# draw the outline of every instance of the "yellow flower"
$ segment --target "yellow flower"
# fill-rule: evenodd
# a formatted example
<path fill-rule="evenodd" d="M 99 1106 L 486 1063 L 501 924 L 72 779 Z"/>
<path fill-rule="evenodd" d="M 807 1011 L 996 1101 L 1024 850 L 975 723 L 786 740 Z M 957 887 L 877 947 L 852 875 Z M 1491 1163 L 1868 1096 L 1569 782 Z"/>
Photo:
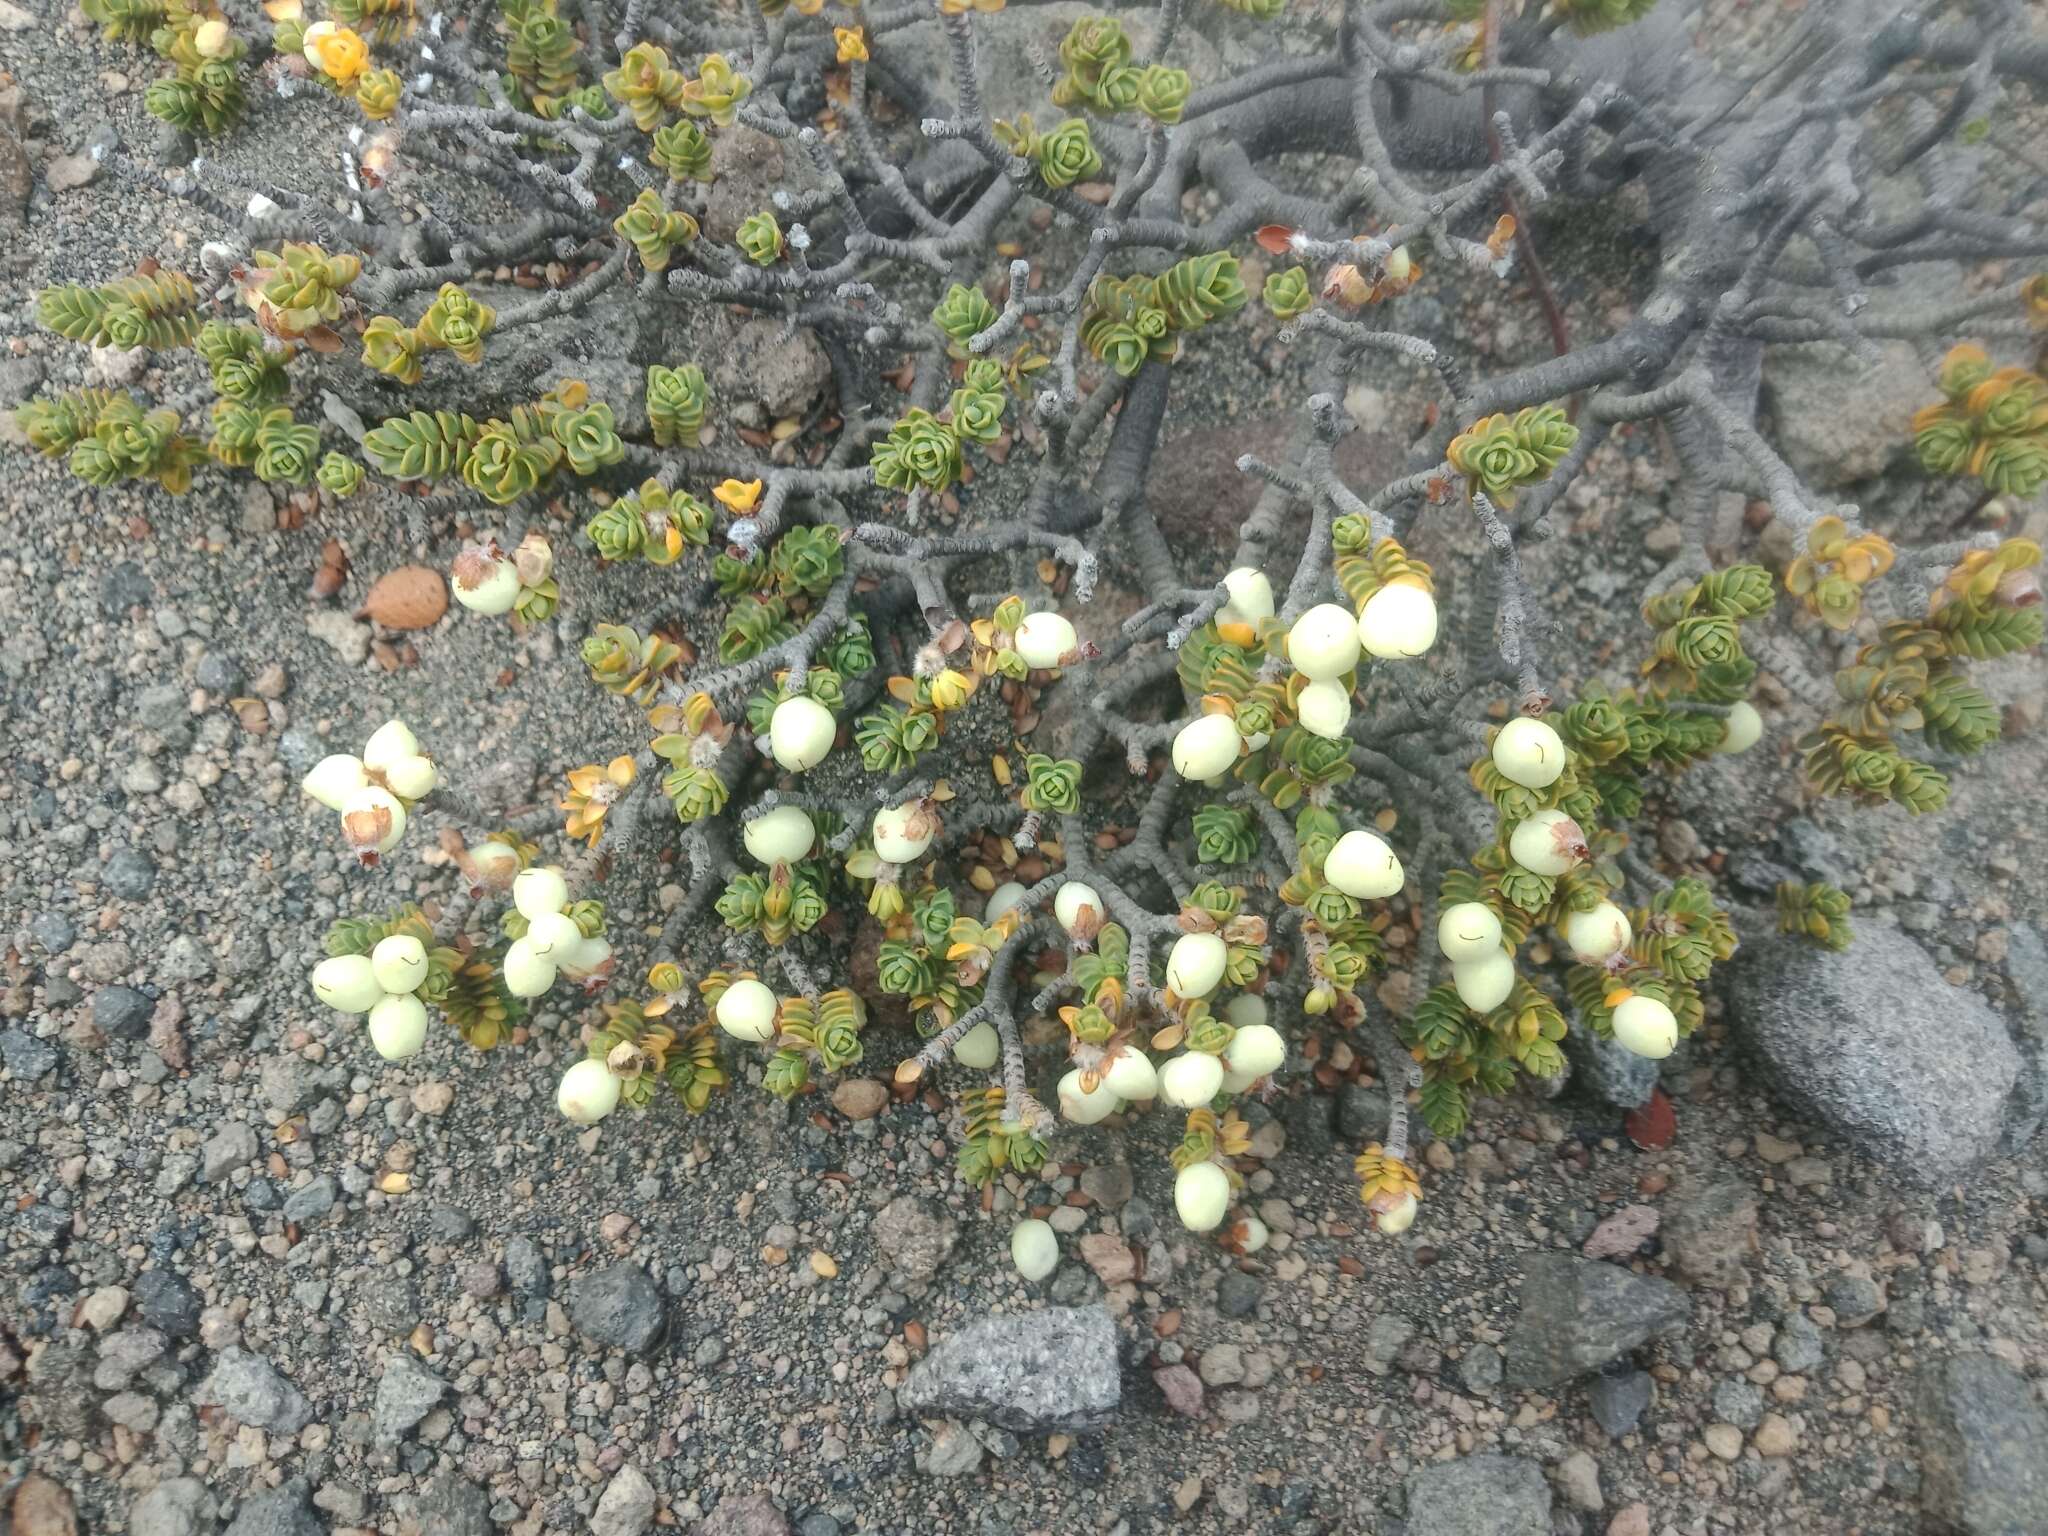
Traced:
<path fill-rule="evenodd" d="M 870 57 L 861 27 L 834 27 L 834 36 L 837 46 L 837 58 L 840 63 L 866 60 Z"/>
<path fill-rule="evenodd" d="M 759 479 L 744 482 L 729 478 L 713 489 L 713 495 L 716 500 L 737 515 L 743 516 L 751 514 L 760 501 L 764 483 Z"/>
<path fill-rule="evenodd" d="M 226 20 L 216 16 L 201 23 L 194 29 L 192 36 L 194 51 L 207 58 L 220 58 L 229 51 L 234 41 Z"/>
<path fill-rule="evenodd" d="M 602 768 L 587 764 L 568 773 L 570 792 L 557 806 L 569 813 L 565 830 L 570 838 L 586 838 L 588 845 L 594 847 L 601 836 L 606 815 L 624 790 L 634 782 L 637 770 L 633 757 L 621 755 Z"/>
<path fill-rule="evenodd" d="M 336 26 L 332 21 L 320 21 L 308 28 L 304 34 L 303 53 L 309 63 L 338 83 L 347 84 L 361 75 L 368 66 L 368 49 L 362 37 L 351 29 Z"/>

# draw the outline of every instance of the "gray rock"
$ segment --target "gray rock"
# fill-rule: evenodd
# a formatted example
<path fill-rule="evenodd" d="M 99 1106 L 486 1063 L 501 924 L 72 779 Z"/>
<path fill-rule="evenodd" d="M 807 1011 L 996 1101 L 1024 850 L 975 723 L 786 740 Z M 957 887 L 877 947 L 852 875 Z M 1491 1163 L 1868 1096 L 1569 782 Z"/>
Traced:
<path fill-rule="evenodd" d="M 493 1536 L 488 1491 L 446 1467 L 431 1477 L 417 1494 L 394 1501 L 405 1529 L 417 1530 L 418 1536 Z"/>
<path fill-rule="evenodd" d="M 550 1292 L 551 1276 L 549 1267 L 536 1246 L 529 1238 L 513 1237 L 506 1245 L 505 1266 L 508 1279 L 514 1291 L 521 1296 L 544 1299 Z M 468 1221 L 469 1231 L 474 1232 L 474 1221 Z"/>
<path fill-rule="evenodd" d="M 1851 1274 L 1840 1274 L 1830 1281 L 1825 1291 L 1825 1302 L 1835 1311 L 1838 1326 L 1845 1328 L 1859 1328 L 1869 1323 L 1885 1310 L 1886 1303 L 1883 1289 L 1871 1277 Z"/>
<path fill-rule="evenodd" d="M 1932 1536 L 2029 1536 L 2048 1528 L 2048 1416 L 2035 1401 L 2027 1380 L 2004 1364 L 1986 1355 L 1961 1355 L 1923 1367 L 1918 1391 L 1922 1528 Z"/>
<path fill-rule="evenodd" d="M 154 1399 L 140 1392 L 128 1391 L 115 1394 L 101 1403 L 101 1410 L 109 1421 L 137 1433 L 146 1435 L 154 1430 L 160 1416 L 158 1407 Z"/>
<path fill-rule="evenodd" d="M 1565 1048 L 1574 1081 L 1599 1100 L 1619 1109 L 1633 1110 L 1648 1102 L 1659 1078 L 1659 1062 L 1630 1052 L 1610 1039 L 1601 1037 L 1575 1020 L 1566 1033 Z"/>
<path fill-rule="evenodd" d="M 786 1519 L 764 1492 L 722 1499 L 714 1512 L 695 1528 L 691 1536 L 789 1536 L 789 1527 Z"/>
<path fill-rule="evenodd" d="M 1821 1364 L 1824 1357 L 1824 1346 L 1819 1327 L 1802 1312 L 1795 1312 L 1781 1324 L 1774 1339 L 1773 1356 L 1785 1371 L 1795 1374 L 1810 1373 Z"/>
<path fill-rule="evenodd" d="M 791 335 L 780 320 L 756 318 L 741 325 L 712 368 L 712 386 L 719 399 L 732 402 L 743 424 L 764 429 L 780 418 L 802 415 L 816 402 L 831 377 L 831 362 L 811 329 L 799 326 Z"/>
<path fill-rule="evenodd" d="M 987 1317 L 941 1340 L 912 1370 L 898 1394 L 899 1406 L 909 1412 L 977 1417 L 1019 1433 L 1084 1430 L 1101 1426 L 1119 1405 L 1121 1385 L 1115 1327 L 1107 1310 L 1099 1305 L 1081 1308 L 1048 1308 L 1028 1313 Z"/>
<path fill-rule="evenodd" d="M 128 1511 L 129 1536 L 207 1536 L 218 1528 L 218 1508 L 209 1487 L 199 1479 L 187 1476 L 167 1479 L 135 1501 Z"/>
<path fill-rule="evenodd" d="M 1663 1247 L 1677 1273 L 1694 1283 L 1722 1290 L 1736 1283 L 1743 1275 L 1745 1263 L 1756 1249 L 1755 1230 L 1758 1211 L 1757 1197 L 1750 1188 L 1732 1179 L 1686 1180 L 1666 1209 L 1660 1228 Z"/>
<path fill-rule="evenodd" d="M 93 995 L 91 1006 L 92 1021 L 98 1029 L 112 1039 L 138 1041 L 147 1035 L 155 1005 L 153 1000 L 137 989 L 125 986 L 106 986 Z"/>
<path fill-rule="evenodd" d="M 1876 343 L 1883 357 L 1873 365 L 1866 363 L 1835 342 L 1823 342 L 1801 347 L 1765 349 L 1761 387 L 1776 425 L 1771 441 L 1807 483 L 1822 492 L 1877 477 L 1892 465 L 1910 460 L 1913 413 L 1927 401 L 1913 348 L 1903 340 Z M 1853 389 L 1859 405 L 1853 420 L 1827 402 L 1841 399 L 1844 389 Z"/>
<path fill-rule="evenodd" d="M 1635 1431 L 1652 1398 L 1652 1381 L 1647 1372 L 1632 1369 L 1601 1375 L 1588 1388 L 1589 1405 L 1596 1421 L 1607 1434 L 1617 1439 Z"/>
<path fill-rule="evenodd" d="M 288 1220 L 303 1226 L 318 1220 L 329 1212 L 335 1205 L 338 1193 L 337 1183 L 331 1175 L 322 1174 L 317 1176 L 306 1185 L 292 1192 L 283 1202 L 283 1214 Z"/>
<path fill-rule="evenodd" d="M 124 1328 L 105 1337 L 100 1344 L 98 1362 L 93 1375 L 94 1386 L 102 1392 L 119 1392 L 127 1388 L 135 1376 L 163 1355 L 168 1342 L 161 1332 L 152 1328 Z"/>
<path fill-rule="evenodd" d="M 131 1289 L 132 1298 L 144 1320 L 175 1340 L 192 1337 L 198 1333 L 202 1309 L 200 1298 L 190 1284 L 172 1270 L 156 1268 L 141 1272 Z"/>
<path fill-rule="evenodd" d="M 394 1274 L 376 1274 L 365 1279 L 358 1288 L 357 1297 L 371 1326 L 387 1336 L 400 1336 L 410 1333 L 421 1319 L 417 1287 L 410 1277 Z"/>
<path fill-rule="evenodd" d="M 933 1477 L 950 1477 L 970 1475 L 979 1469 L 985 1451 L 981 1442 L 964 1426 L 949 1420 L 940 1426 L 923 1459 L 924 1470 Z"/>
<path fill-rule="evenodd" d="M 1217 1309 L 1223 1316 L 1237 1318 L 1248 1316 L 1255 1310 L 1263 1292 L 1263 1284 L 1257 1276 L 1233 1270 L 1224 1275 L 1218 1286 Z"/>
<path fill-rule="evenodd" d="M 1858 924 L 1857 942 L 1838 954 L 1803 942 L 1770 935 L 1744 947 L 1731 972 L 1730 1001 L 1733 1013 L 1785 1098 L 1811 1119 L 1834 1129 L 1866 1156 L 1918 1184 L 1949 1184 L 1997 1146 L 2021 1063 L 1999 1017 L 1972 992 L 1945 984 L 1926 952 L 1899 930 L 1878 920 Z"/>
<path fill-rule="evenodd" d="M 208 1376 L 194 1393 L 195 1405 L 218 1407 L 238 1422 L 282 1434 L 294 1434 L 312 1419 L 311 1407 L 301 1392 L 265 1359 L 232 1345 L 221 1352 Z"/>
<path fill-rule="evenodd" d="M 1716 1384 L 1712 1399 L 1714 1413 L 1718 1419 L 1745 1430 L 1753 1429 L 1761 1420 L 1766 1405 L 1762 1389 L 1746 1381 L 1735 1379 L 1725 1379 Z"/>
<path fill-rule="evenodd" d="M 1378 1374 L 1385 1374 L 1416 1333 L 1415 1323 L 1400 1314 L 1388 1312 L 1377 1315 L 1368 1327 L 1367 1340 L 1367 1368 Z"/>
<path fill-rule="evenodd" d="M 19 1028 L 0 1033 L 0 1061 L 19 1084 L 33 1082 L 54 1071 L 60 1055 L 55 1047 Z"/>
<path fill-rule="evenodd" d="M 304 1478 L 296 1478 L 275 1489 L 254 1495 L 243 1502 L 223 1536 L 327 1536 L 325 1525 L 309 1504 L 309 1486 Z"/>
<path fill-rule="evenodd" d="M 57 956 L 68 951 L 76 939 L 76 928 L 71 919 L 59 912 L 42 912 L 31 919 L 29 926 L 31 937 L 48 955 Z"/>
<path fill-rule="evenodd" d="M 1650 1339 L 1683 1327 L 1690 1315 L 1690 1299 L 1672 1282 L 1638 1276 L 1618 1267 L 1562 1253 L 1525 1255 L 1518 1311 L 1506 1344 L 1505 1379 L 1514 1388 L 1551 1388 L 1600 1369 Z"/>
<path fill-rule="evenodd" d="M 213 693 L 231 695 L 239 693 L 244 685 L 246 675 L 241 665 L 235 658 L 219 652 L 209 651 L 200 658 L 195 675 L 199 686 Z"/>
<path fill-rule="evenodd" d="M 1337 1129 L 1340 1136 L 1351 1141 L 1384 1140 L 1389 1130 L 1388 1097 L 1382 1088 L 1347 1082 L 1339 1094 L 1337 1101 Z"/>
<path fill-rule="evenodd" d="M 399 1351 L 388 1354 L 377 1390 L 372 1415 L 372 1430 L 375 1443 L 385 1448 L 393 1447 L 437 1405 L 447 1389 L 446 1383 L 408 1352 Z"/>
<path fill-rule="evenodd" d="M 1488 1395 L 1500 1387 L 1503 1375 L 1503 1363 L 1500 1351 L 1491 1345 L 1482 1342 L 1467 1346 L 1457 1363 L 1459 1379 L 1467 1391 L 1480 1395 Z"/>
<path fill-rule="evenodd" d="M 201 1148 L 201 1175 L 207 1182 L 219 1182 L 230 1173 L 254 1160 L 259 1150 L 255 1130 L 245 1122 L 232 1122 L 222 1126 Z"/>
<path fill-rule="evenodd" d="M 632 1263 L 619 1263 L 598 1271 L 577 1276 L 570 1285 L 566 1306 L 572 1323 L 580 1333 L 595 1343 L 637 1354 L 648 1349 L 663 1332 L 666 1317 L 661 1296 L 644 1269 Z"/>
<path fill-rule="evenodd" d="M 1410 1475 L 1406 1485 L 1409 1530 L 1421 1536 L 1551 1536 L 1551 1489 L 1535 1464 L 1509 1455 L 1479 1454 L 1425 1467 Z"/>
<path fill-rule="evenodd" d="M 906 1194 L 891 1201 L 874 1219 L 870 1230 L 878 1248 L 897 1271 L 912 1281 L 929 1281 L 952 1251 L 958 1239 L 958 1222 L 932 1203 Z"/>
<path fill-rule="evenodd" d="M 656 1497 L 654 1488 L 635 1465 L 628 1462 L 614 1474 L 599 1499 L 591 1519 L 591 1536 L 640 1536 L 651 1524 L 655 1515 Z"/>
<path fill-rule="evenodd" d="M 141 900 L 152 892 L 157 872 L 153 859 L 145 852 L 132 848 L 119 848 L 112 853 L 100 870 L 102 884 L 116 896 L 129 900 Z"/>
<path fill-rule="evenodd" d="M 148 607 L 153 595 L 153 584 L 141 566 L 133 562 L 121 562 L 108 569 L 101 582 L 99 600 L 102 611 L 110 618 L 124 618 L 130 609 L 137 606 Z"/>

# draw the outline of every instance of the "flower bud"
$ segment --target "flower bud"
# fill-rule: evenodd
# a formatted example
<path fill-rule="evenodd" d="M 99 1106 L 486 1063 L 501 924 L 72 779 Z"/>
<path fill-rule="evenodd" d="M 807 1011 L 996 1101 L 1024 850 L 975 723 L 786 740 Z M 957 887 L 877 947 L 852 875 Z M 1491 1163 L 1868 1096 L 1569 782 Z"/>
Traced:
<path fill-rule="evenodd" d="M 558 1089 L 557 1108 L 563 1116 L 574 1123 L 587 1125 L 599 1122 L 613 1112 L 620 1099 L 622 1084 L 603 1061 L 587 1058 L 572 1065 L 563 1076 Z"/>
<path fill-rule="evenodd" d="M 1350 611 L 1336 604 L 1326 603 L 1312 607 L 1295 622 L 1287 637 L 1287 657 L 1293 666 L 1313 681 L 1335 679 L 1350 671 L 1360 659 L 1359 624 Z"/>
<path fill-rule="evenodd" d="M 1419 657 L 1431 649 L 1438 631 L 1438 613 L 1432 594 L 1412 581 L 1396 580 L 1380 587 L 1368 599 L 1358 621 L 1359 640 L 1366 653 L 1379 658 L 1395 659 Z"/>
<path fill-rule="evenodd" d="M 337 1011 L 353 1014 L 367 1013 L 387 992 L 376 980 L 370 957 L 362 955 L 344 955 L 323 959 L 312 971 L 312 988 L 323 1003 Z"/>
<path fill-rule="evenodd" d="M 1460 1000 L 1476 1014 L 1487 1014 L 1506 1000 L 1512 990 L 1516 975 L 1513 960 L 1503 951 L 1497 950 L 1491 954 L 1477 959 L 1455 962 L 1452 967 L 1453 984 Z"/>
<path fill-rule="evenodd" d="M 1060 666 L 1062 657 L 1078 649 L 1078 637 L 1073 625 L 1054 611 L 1028 614 L 1016 632 L 1014 649 L 1029 668 L 1048 669 Z"/>
<path fill-rule="evenodd" d="M 1226 714 L 1204 714 L 1182 727 L 1174 738 L 1171 753 L 1174 769 L 1186 780 L 1201 782 L 1217 778 L 1235 765 L 1240 753 L 1241 739 L 1233 718 Z"/>
<path fill-rule="evenodd" d="M 986 903 L 983 918 L 984 924 L 993 924 L 1006 914 L 1016 909 L 1028 893 L 1027 887 L 1019 882 L 1011 881 L 999 885 L 990 895 Z"/>
<path fill-rule="evenodd" d="M 952 1057 L 961 1066 L 976 1070 L 986 1070 L 995 1066 L 1000 1050 L 1000 1040 L 997 1030 L 986 1021 L 975 1024 L 951 1046 Z"/>
<path fill-rule="evenodd" d="M 1010 1240 L 1010 1250 L 1014 1266 L 1022 1278 L 1033 1283 L 1043 1280 L 1056 1269 L 1059 1261 L 1059 1247 L 1055 1230 L 1046 1222 L 1033 1217 L 1018 1222 L 1013 1228 Z"/>
<path fill-rule="evenodd" d="M 521 939 L 508 946 L 502 965 L 504 982 L 508 991 L 515 997 L 530 998 L 542 995 L 552 987 L 557 977 L 557 967 L 549 960 L 535 954 L 527 940 Z"/>
<path fill-rule="evenodd" d="M 777 1030 L 778 999 L 766 985 L 755 979 L 743 978 L 734 982 L 720 997 L 715 1009 L 715 1016 L 720 1027 L 735 1038 L 752 1043 L 760 1043 L 773 1038 Z"/>
<path fill-rule="evenodd" d="M 1178 937 L 1169 953 L 1166 971 L 1167 987 L 1182 999 L 1205 998 L 1222 981 L 1229 953 L 1224 940 L 1215 933 L 1189 933 Z"/>
<path fill-rule="evenodd" d="M 1325 680 L 1311 682 L 1301 689 L 1296 697 L 1296 715 L 1301 726 L 1313 734 L 1326 739 L 1335 740 L 1343 736 L 1351 718 L 1352 703 L 1350 690 L 1340 681 Z"/>
<path fill-rule="evenodd" d="M 742 824 L 742 840 L 748 854 L 763 864 L 771 867 L 778 863 L 793 863 L 808 854 L 816 839 L 815 825 L 809 815 L 798 806 L 780 805 Z"/>
<path fill-rule="evenodd" d="M 1174 1192 L 1176 1210 L 1184 1227 L 1191 1231 L 1206 1232 L 1219 1226 L 1230 1205 L 1231 1188 L 1226 1171 L 1213 1161 L 1204 1161 L 1182 1168 L 1176 1178 Z"/>
<path fill-rule="evenodd" d="M 1628 947 L 1632 938 L 1632 929 L 1628 917 L 1616 904 L 1603 901 L 1589 911 L 1574 911 L 1568 915 L 1563 926 L 1563 937 L 1574 958 L 1584 965 L 1597 965 Z"/>
<path fill-rule="evenodd" d="M 1354 829 L 1340 837 L 1325 858 L 1323 872 L 1325 881 L 1347 895 L 1360 899 L 1379 899 L 1398 894 L 1405 882 L 1405 874 L 1398 858 L 1387 844 L 1374 833 L 1361 829 Z"/>
<path fill-rule="evenodd" d="M 1496 735 L 1492 748 L 1492 760 L 1496 769 L 1513 783 L 1531 789 L 1545 789 L 1561 776 L 1566 765 L 1566 751 L 1558 733 L 1544 721 L 1531 716 L 1519 716 L 1506 723 Z"/>
<path fill-rule="evenodd" d="M 403 837 L 407 821 L 405 808 L 390 792 L 376 785 L 367 785 L 349 796 L 341 808 L 344 834 L 350 846 L 361 856 L 378 855 L 389 852 Z"/>
<path fill-rule="evenodd" d="M 875 813 L 870 827 L 876 854 L 890 863 L 909 864 L 921 857 L 929 847 L 933 838 L 933 816 L 921 803 L 913 802 L 906 805 L 882 808 Z"/>
<path fill-rule="evenodd" d="M 1484 903 L 1466 902 L 1447 906 L 1438 917 L 1437 941 L 1441 953 L 1455 964 L 1482 960 L 1501 952 L 1502 926 L 1497 915 Z"/>
<path fill-rule="evenodd" d="M 1267 1024 L 1259 1023 L 1239 1028 L 1225 1049 L 1223 1060 L 1231 1075 L 1257 1077 L 1268 1076 L 1282 1065 L 1286 1056 L 1286 1044 L 1278 1030 Z"/>
<path fill-rule="evenodd" d="M 1552 877 L 1563 875 L 1589 854 L 1583 832 L 1575 820 L 1561 810 L 1538 811 L 1517 826 L 1509 839 L 1509 853 L 1515 861 L 1533 874 Z"/>
<path fill-rule="evenodd" d="M 1218 614 L 1219 620 L 1241 622 L 1255 625 L 1275 615 L 1274 597 L 1270 581 L 1260 569 L 1249 567 L 1240 567 L 1229 572 L 1223 580 L 1228 599 Z"/>
<path fill-rule="evenodd" d="M 575 920 L 566 913 L 557 911 L 531 918 L 524 941 L 533 955 L 559 968 L 575 954 L 582 944 L 583 934 Z"/>
<path fill-rule="evenodd" d="M 415 1054 L 423 1047 L 428 1025 L 427 1010 L 419 999 L 409 994 L 385 997 L 368 1012 L 368 1029 L 372 1046 L 381 1057 L 389 1061 L 402 1060 Z"/>
<path fill-rule="evenodd" d="M 1719 754 L 1731 755 L 1745 752 L 1762 737 L 1763 723 L 1759 712 L 1748 701 L 1738 701 L 1731 706 L 1724 723 L 1722 737 L 1713 750 Z"/>
<path fill-rule="evenodd" d="M 336 754 L 322 758 L 302 779 L 302 791 L 330 810 L 339 812 L 350 797 L 368 784 L 364 763 L 352 755 Z"/>
<path fill-rule="evenodd" d="M 823 762 L 832 749 L 838 725 L 829 709 L 807 695 L 785 699 L 777 705 L 770 719 L 770 750 L 777 764 L 790 772 L 803 772 Z"/>
<path fill-rule="evenodd" d="M 566 880 L 559 868 L 535 866 L 521 871 L 513 878 L 512 892 L 515 909 L 530 922 L 543 916 L 560 912 L 568 904 L 569 894 Z"/>
<path fill-rule="evenodd" d="M 374 978 L 386 993 L 405 994 L 414 992 L 426 978 L 429 967 L 425 947 L 418 938 L 407 934 L 395 934 L 379 940 L 369 956 Z"/>
<path fill-rule="evenodd" d="M 1121 1099 L 1128 1102 L 1150 1101 L 1159 1091 L 1158 1072 L 1148 1055 L 1135 1044 L 1122 1046 L 1109 1061 L 1103 1075 L 1103 1082 Z"/>
<path fill-rule="evenodd" d="M 1220 1057 L 1203 1052 L 1186 1051 L 1170 1059 L 1158 1072 L 1158 1092 L 1169 1105 L 1190 1109 L 1208 1105 L 1222 1088 L 1225 1068 Z"/>
<path fill-rule="evenodd" d="M 1075 1125 L 1094 1125 L 1122 1107 L 1117 1095 L 1098 1079 L 1093 1091 L 1084 1090 L 1081 1069 L 1075 1068 L 1066 1073 L 1058 1084 L 1057 1095 L 1063 1117 Z"/>
<path fill-rule="evenodd" d="M 1054 899 L 1054 915 L 1063 930 L 1075 938 L 1091 937 L 1106 918 L 1106 909 L 1102 899 L 1094 887 L 1077 880 L 1069 880 L 1059 887 Z"/>
<path fill-rule="evenodd" d="M 1671 1054 L 1678 1041 L 1677 1021 L 1670 1008 L 1660 1001 L 1645 995 L 1632 993 L 1612 1009 L 1611 1020 L 1613 1036 L 1616 1042 L 1635 1055 L 1651 1059 L 1663 1059 Z"/>

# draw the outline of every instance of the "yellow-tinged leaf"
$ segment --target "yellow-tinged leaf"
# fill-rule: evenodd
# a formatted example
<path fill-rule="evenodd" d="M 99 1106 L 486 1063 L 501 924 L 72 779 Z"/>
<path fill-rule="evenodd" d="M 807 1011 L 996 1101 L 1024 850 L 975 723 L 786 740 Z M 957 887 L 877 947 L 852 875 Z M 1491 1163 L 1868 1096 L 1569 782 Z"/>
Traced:
<path fill-rule="evenodd" d="M 1393 831 L 1399 822 L 1399 815 L 1397 811 L 1390 807 L 1378 812 L 1374 819 L 1377 830 L 1383 833 Z"/>
<path fill-rule="evenodd" d="M 1153 1034 L 1151 1043 L 1154 1050 L 1163 1051 L 1170 1051 L 1178 1046 L 1186 1033 L 1186 1026 L 1177 1020 Z"/>
<path fill-rule="evenodd" d="M 895 1070 L 894 1079 L 898 1084 L 910 1084 L 920 1080 L 925 1068 L 916 1058 L 909 1058 L 901 1062 Z"/>
<path fill-rule="evenodd" d="M 387 1171 L 378 1177 L 377 1187 L 381 1192 L 394 1195 L 408 1192 L 411 1188 L 411 1179 L 408 1173 L 397 1171 Z"/>
<path fill-rule="evenodd" d="M 991 769 L 997 783 L 1005 788 L 1012 784 L 1012 774 L 1007 758 L 1000 753 L 991 757 Z"/>
<path fill-rule="evenodd" d="M 890 677 L 886 688 L 892 698 L 902 703 L 911 704 L 915 702 L 917 687 L 914 679 L 900 675 Z"/>
<path fill-rule="evenodd" d="M 1056 581 L 1058 574 L 1057 563 L 1048 557 L 1036 562 L 1035 571 L 1041 582 L 1048 586 L 1052 585 Z"/>

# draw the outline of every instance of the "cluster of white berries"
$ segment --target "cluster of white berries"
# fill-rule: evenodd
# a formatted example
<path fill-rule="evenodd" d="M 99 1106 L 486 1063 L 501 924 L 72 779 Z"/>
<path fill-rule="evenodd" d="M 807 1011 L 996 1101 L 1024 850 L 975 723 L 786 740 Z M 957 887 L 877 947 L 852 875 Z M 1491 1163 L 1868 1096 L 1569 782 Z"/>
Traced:
<path fill-rule="evenodd" d="M 601 936 L 587 937 L 569 912 L 569 888 L 561 870 L 551 867 L 535 867 L 520 871 L 511 882 L 514 907 L 527 921 L 527 933 L 507 947 L 502 966 L 506 988 L 515 997 L 530 998 L 545 994 L 563 972 L 578 980 L 599 971 L 611 957 L 611 944 Z"/>
<path fill-rule="evenodd" d="M 427 978 L 430 967 L 424 943 L 411 934 L 395 934 L 380 940 L 368 954 L 333 956 L 318 963 L 312 972 L 312 985 L 317 997 L 339 1012 L 368 1015 L 368 1031 L 373 1048 L 386 1060 L 396 1061 L 411 1057 L 423 1047 L 428 1025 L 427 1009 L 415 992 Z"/>
<path fill-rule="evenodd" d="M 402 721 L 392 720 L 375 730 L 359 757 L 339 753 L 322 758 L 301 780 L 304 793 L 340 815 L 345 836 L 351 848 L 367 863 L 393 849 L 405 833 L 410 806 L 432 791 L 440 781 L 433 761 L 422 752 L 413 733 Z"/>

